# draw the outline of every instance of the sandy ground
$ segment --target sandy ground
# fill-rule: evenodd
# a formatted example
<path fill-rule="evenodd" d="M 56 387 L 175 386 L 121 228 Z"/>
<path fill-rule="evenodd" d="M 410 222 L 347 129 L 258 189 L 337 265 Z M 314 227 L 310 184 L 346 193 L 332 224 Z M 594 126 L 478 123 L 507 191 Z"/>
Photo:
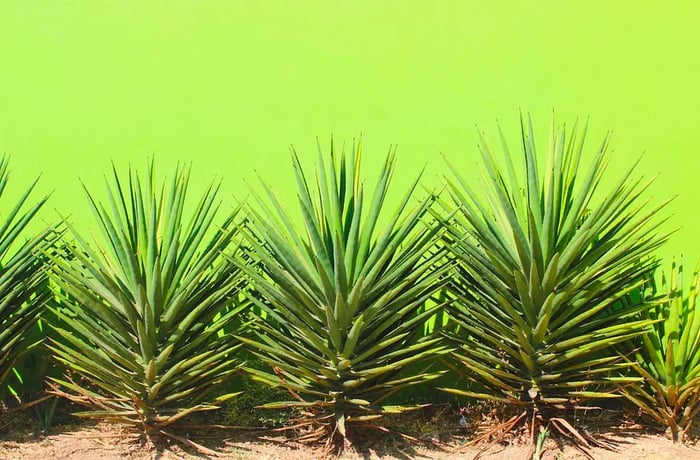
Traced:
<path fill-rule="evenodd" d="M 140 446 L 120 428 L 107 425 L 99 425 L 90 427 L 75 427 L 61 433 L 42 437 L 28 436 L 15 440 L 0 441 L 0 459 L 54 459 L 99 460 L 128 459 L 136 460 L 157 459 L 200 459 L 213 457 L 173 443 L 160 452 Z M 663 436 L 630 432 L 631 433 L 604 434 L 603 438 L 616 447 L 616 451 L 595 448 L 590 451 L 593 457 L 602 460 L 700 460 L 700 445 L 675 445 Z M 276 459 L 307 460 L 324 457 L 321 451 L 292 444 L 279 439 L 248 441 L 252 437 L 239 434 L 234 438 L 227 438 L 220 433 L 213 433 L 199 441 L 220 452 L 218 458 L 268 460 Z M 479 447 L 459 445 L 459 440 L 433 447 L 381 438 L 361 452 L 347 451 L 340 458 L 345 459 L 448 459 L 472 458 L 480 451 Z M 481 458 L 495 460 L 527 459 L 529 450 L 526 445 L 502 444 L 491 447 Z M 560 446 L 552 440 L 548 440 L 541 458 L 545 460 L 586 459 L 584 455 L 570 445 Z"/>

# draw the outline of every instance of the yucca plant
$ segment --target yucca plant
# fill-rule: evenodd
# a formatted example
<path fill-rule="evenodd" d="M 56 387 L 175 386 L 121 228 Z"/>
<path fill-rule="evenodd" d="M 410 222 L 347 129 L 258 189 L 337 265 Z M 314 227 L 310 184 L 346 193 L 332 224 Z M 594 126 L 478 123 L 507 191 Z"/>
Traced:
<path fill-rule="evenodd" d="M 456 166 L 451 166 L 454 178 L 446 178 L 452 202 L 443 202 L 445 212 L 455 212 L 445 240 L 458 264 L 452 287 L 456 300 L 449 312 L 458 325 L 452 337 L 460 346 L 452 355 L 462 366 L 474 389 L 457 388 L 447 389 L 450 393 L 501 402 L 521 409 L 498 429 L 503 433 L 528 420 L 533 441 L 541 425 L 550 424 L 560 433 L 581 440 L 583 435 L 566 419 L 566 412 L 592 399 L 614 397 L 620 387 L 636 379 L 618 376 L 620 369 L 629 365 L 617 355 L 614 346 L 647 332 L 653 321 L 639 316 L 648 306 L 641 302 L 619 306 L 621 300 L 643 284 L 646 275 L 657 263 L 651 254 L 667 237 L 658 230 L 658 207 L 649 208 L 640 198 L 651 182 L 632 178 L 634 165 L 606 194 L 599 185 L 606 171 L 609 136 L 606 136 L 587 169 L 583 167 L 585 128 L 579 136 L 575 125 L 569 136 L 564 126 L 556 128 L 553 121 L 546 165 L 539 164 L 531 120 L 522 120 L 522 162 L 516 162 L 501 131 L 504 162 L 498 162 L 483 135 L 480 139 L 480 149 L 486 171 L 484 184 L 468 182 Z"/>
<path fill-rule="evenodd" d="M 48 252 L 59 235 L 59 231 L 54 227 L 48 227 L 30 236 L 26 236 L 27 228 L 47 200 L 46 195 L 33 204 L 29 202 L 30 195 L 36 184 L 35 180 L 15 203 L 8 207 L 0 224 L 0 322 L 2 329 L 0 333 L 0 384 L 4 387 L 1 394 L 6 395 L 6 379 L 20 356 L 40 342 L 30 332 L 34 327 L 45 303 L 51 294 L 43 288 L 46 281 L 44 252 Z M 0 159 L 0 198 L 5 194 L 9 178 L 7 157 Z"/>
<path fill-rule="evenodd" d="M 373 425 L 381 415 L 416 408 L 382 405 L 386 398 L 403 388 L 433 379 L 439 372 L 423 370 L 407 375 L 400 374 L 403 369 L 444 353 L 446 349 L 439 337 L 423 334 L 423 324 L 441 308 L 431 300 L 445 283 L 444 253 L 435 245 L 440 228 L 430 217 L 428 210 L 434 199 L 432 195 L 412 203 L 416 180 L 385 223 L 381 221 L 395 161 L 394 152 L 388 153 L 371 200 L 367 202 L 360 174 L 361 144 L 354 145 L 350 153 L 337 156 L 331 143 L 329 162 L 324 159 L 320 147 L 315 183 L 310 184 L 297 156 L 293 152 L 293 165 L 298 186 L 298 198 L 305 231 L 296 229 L 287 204 L 280 201 L 268 186 L 264 186 L 268 200 L 258 196 L 258 210 L 251 210 L 252 219 L 247 229 L 250 264 L 246 267 L 257 295 L 252 299 L 263 313 L 251 338 L 241 338 L 272 370 L 252 369 L 254 378 L 269 385 L 288 389 L 294 400 L 265 404 L 269 408 L 296 408 L 305 411 L 297 426 L 307 426 L 308 431 L 300 438 L 307 441 L 327 441 L 328 449 L 341 449 L 348 444 L 351 427 L 364 424 Z M 426 303 L 435 307 L 423 309 Z"/>
<path fill-rule="evenodd" d="M 247 284 L 234 263 L 221 253 L 234 242 L 239 226 L 237 218 L 238 208 L 226 214 L 220 223 L 214 223 L 220 204 L 217 200 L 218 183 L 211 183 L 195 206 L 186 203 L 190 175 L 189 168 L 177 168 L 170 184 L 157 185 L 152 161 L 144 181 L 137 171 L 129 168 L 126 184 L 114 168 L 112 185 L 108 185 L 108 200 L 105 206 L 85 189 L 101 235 L 90 242 L 71 228 L 75 241 L 67 244 L 67 256 L 55 259 L 53 277 L 60 302 L 56 312 L 58 319 L 53 325 L 59 337 L 49 345 L 55 357 L 73 371 L 70 377 L 54 380 L 56 393 L 89 408 L 76 416 L 105 419 L 134 426 L 149 443 L 154 435 L 175 435 L 165 431 L 171 424 L 194 412 L 214 409 L 232 393 L 210 399 L 207 397 L 238 368 L 237 349 L 240 344 L 223 330 L 236 324 L 247 304 L 237 296 Z"/>
<path fill-rule="evenodd" d="M 682 263 L 677 266 L 674 261 L 669 274 L 671 279 L 662 274 L 661 287 L 664 301 L 653 306 L 648 312 L 651 319 L 655 320 L 651 332 L 641 337 L 641 342 L 635 353 L 635 369 L 644 379 L 643 383 L 627 387 L 624 392 L 626 397 L 645 413 L 661 424 L 668 427 L 674 442 L 685 440 L 695 418 L 700 412 L 700 305 L 697 301 L 697 296 L 700 289 L 700 275 L 697 267 L 694 273 L 688 291 L 684 291 Z"/>

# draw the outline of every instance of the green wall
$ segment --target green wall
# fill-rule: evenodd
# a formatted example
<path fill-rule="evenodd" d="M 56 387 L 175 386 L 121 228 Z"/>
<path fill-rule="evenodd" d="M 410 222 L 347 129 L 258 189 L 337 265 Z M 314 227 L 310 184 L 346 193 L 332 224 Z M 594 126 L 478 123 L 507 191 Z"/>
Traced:
<path fill-rule="evenodd" d="M 120 166 L 132 161 L 140 165 L 152 154 L 165 172 L 178 160 L 192 160 L 197 184 L 223 175 L 227 194 L 245 195 L 244 178 L 252 178 L 256 169 L 283 192 L 292 190 L 287 146 L 292 143 L 309 162 L 315 157 L 315 138 L 349 140 L 362 133 L 369 171 L 391 143 L 399 143 L 399 186 L 406 183 L 427 162 L 426 183 L 438 184 L 438 175 L 445 172 L 441 152 L 477 177 L 474 123 L 493 134 L 497 117 L 515 141 L 519 108 L 532 113 L 539 130 L 545 134 L 553 108 L 561 121 L 591 116 L 591 148 L 608 128 L 615 131 L 611 171 L 619 173 L 646 150 L 638 171 L 649 177 L 661 173 L 651 192 L 656 201 L 679 194 L 669 209 L 672 225 L 680 228 L 661 254 L 683 254 L 694 262 L 700 255 L 700 220 L 696 216 L 700 113 L 699 2 L 597 1 L 368 1 L 271 1 L 151 0 L 18 1 L 0 0 L 0 152 L 12 155 L 15 186 L 42 171 L 41 191 L 55 190 L 51 205 L 80 224 L 89 222 L 78 179 L 82 178 L 90 187 L 98 186 L 112 159 Z M 43 217 L 53 220 L 56 212 L 49 208 Z"/>

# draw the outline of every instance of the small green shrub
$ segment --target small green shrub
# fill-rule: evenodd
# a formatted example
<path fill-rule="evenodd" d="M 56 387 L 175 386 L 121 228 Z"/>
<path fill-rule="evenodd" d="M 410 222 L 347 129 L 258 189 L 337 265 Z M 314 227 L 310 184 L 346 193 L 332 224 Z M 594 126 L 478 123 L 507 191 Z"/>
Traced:
<path fill-rule="evenodd" d="M 700 303 L 697 299 L 700 288 L 700 267 L 694 271 L 688 291 L 683 287 L 683 266 L 674 262 L 668 276 L 662 274 L 661 287 L 663 301 L 654 303 L 647 312 L 648 318 L 654 321 L 649 333 L 641 337 L 634 354 L 636 361 L 633 369 L 644 379 L 643 383 L 627 387 L 624 392 L 625 396 L 646 414 L 662 425 L 668 427 L 674 442 L 686 440 L 687 434 L 700 411 Z"/>
<path fill-rule="evenodd" d="M 614 346 L 644 334 L 654 321 L 639 316 L 648 308 L 644 303 L 615 304 L 644 284 L 648 272 L 658 264 L 652 254 L 668 237 L 659 228 L 659 207 L 648 207 L 642 197 L 650 182 L 632 178 L 633 167 L 606 192 L 600 185 L 606 169 L 609 140 L 606 136 L 589 165 L 583 163 L 585 128 L 581 136 L 553 124 L 545 163 L 540 163 L 530 120 L 522 120 L 521 138 L 522 152 L 512 156 L 501 133 L 503 161 L 499 161 L 484 137 L 479 146 L 485 168 L 485 184 L 469 183 L 453 165 L 453 178 L 447 178 L 451 202 L 444 202 L 446 244 L 458 262 L 450 286 L 455 299 L 448 310 L 457 326 L 447 331 L 459 348 L 451 355 L 464 371 L 465 377 L 478 383 L 479 391 L 456 387 L 445 389 L 453 394 L 500 402 L 517 408 L 517 414 L 503 425 L 504 432 L 527 422 L 535 442 L 538 426 L 548 425 L 564 435 L 584 439 L 566 419 L 567 414 L 588 401 L 619 396 L 619 389 L 639 378 L 619 376 L 620 370 L 630 366 L 620 358 Z"/>
<path fill-rule="evenodd" d="M 29 237 L 25 234 L 28 226 L 34 219 L 47 200 L 47 195 L 34 204 L 29 204 L 29 197 L 36 184 L 35 180 L 17 202 L 9 204 L 0 219 L 0 323 L 2 327 L 0 331 L 0 397 L 4 402 L 10 393 L 17 397 L 21 391 L 32 389 L 19 387 L 36 383 L 31 367 L 23 368 L 20 361 L 27 352 L 42 342 L 42 335 L 36 332 L 37 322 L 45 303 L 51 298 L 51 292 L 46 288 L 47 278 L 45 267 L 47 255 L 60 236 L 60 232 L 54 227 L 48 227 Z M 0 197 L 4 206 L 4 197 L 9 178 L 8 159 L 3 157 L 0 161 Z"/>
<path fill-rule="evenodd" d="M 60 303 L 54 310 L 58 318 L 53 325 L 57 337 L 49 345 L 56 359 L 67 366 L 76 378 L 54 378 L 56 393 L 88 408 L 76 415 L 89 418 L 99 418 L 126 424 L 140 430 L 147 440 L 153 435 L 167 435 L 166 428 L 193 413 L 217 409 L 217 404 L 236 394 L 209 397 L 218 387 L 232 376 L 240 364 L 237 354 L 240 344 L 229 331 L 239 322 L 239 314 L 247 308 L 247 301 L 238 295 L 247 285 L 237 265 L 221 254 L 234 242 L 239 226 L 236 208 L 226 214 L 220 223 L 215 221 L 220 205 L 217 200 L 218 184 L 212 183 L 205 191 L 195 207 L 186 206 L 190 170 L 178 168 L 169 186 L 157 184 L 152 162 L 145 177 L 130 168 L 125 180 L 115 169 L 106 204 L 100 203 L 88 192 L 88 198 L 101 236 L 90 242 L 74 230 L 75 242 L 67 243 L 68 257 L 55 258 L 52 273 Z"/>
<path fill-rule="evenodd" d="M 259 297 L 251 298 L 263 313 L 252 325 L 252 336 L 241 338 L 257 357 L 268 365 L 268 370 L 254 369 L 255 380 L 290 390 L 286 401 L 265 404 L 271 408 L 297 408 L 305 414 L 300 421 L 311 428 L 306 441 L 325 441 L 331 449 L 342 449 L 352 431 L 371 424 L 385 414 L 417 408 L 386 405 L 387 398 L 401 389 L 431 380 L 440 375 L 440 371 L 404 372 L 410 366 L 436 359 L 447 351 L 439 335 L 425 335 L 424 324 L 439 308 L 423 309 L 427 302 L 436 297 L 445 283 L 444 252 L 435 245 L 441 229 L 428 213 L 435 197 L 413 200 L 413 192 L 418 184 L 416 180 L 383 225 L 380 220 L 387 206 L 387 194 L 395 162 L 393 152 L 387 156 L 372 196 L 366 194 L 360 171 L 360 143 L 347 154 L 336 155 L 331 143 L 330 162 L 320 156 L 315 176 L 308 176 L 296 155 L 292 158 L 298 189 L 297 195 L 304 228 L 299 230 L 288 212 L 289 203 L 281 203 L 270 188 L 266 187 L 268 200 L 260 199 L 246 228 L 249 264 L 244 266 Z"/>

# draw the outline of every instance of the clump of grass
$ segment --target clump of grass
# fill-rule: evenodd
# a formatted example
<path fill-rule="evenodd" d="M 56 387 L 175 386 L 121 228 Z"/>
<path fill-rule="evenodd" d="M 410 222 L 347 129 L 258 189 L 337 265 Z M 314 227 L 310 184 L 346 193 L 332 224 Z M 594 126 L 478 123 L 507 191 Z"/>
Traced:
<path fill-rule="evenodd" d="M 460 424 L 460 409 L 449 404 L 441 404 L 426 407 L 421 410 L 413 412 L 401 414 L 395 414 L 387 416 L 384 424 L 386 428 L 401 435 L 416 439 L 420 441 L 431 443 L 440 443 L 447 442 L 452 440 L 453 435 L 458 434 L 463 430 Z"/>
<path fill-rule="evenodd" d="M 290 409 L 264 409 L 259 407 L 264 404 L 276 400 L 287 395 L 286 391 L 270 387 L 256 382 L 248 374 L 240 374 L 231 384 L 236 386 L 236 391 L 243 391 L 239 396 L 223 404 L 219 416 L 222 424 L 230 426 L 271 428 L 278 428 L 287 424 L 288 420 L 294 416 L 295 412 Z"/>

